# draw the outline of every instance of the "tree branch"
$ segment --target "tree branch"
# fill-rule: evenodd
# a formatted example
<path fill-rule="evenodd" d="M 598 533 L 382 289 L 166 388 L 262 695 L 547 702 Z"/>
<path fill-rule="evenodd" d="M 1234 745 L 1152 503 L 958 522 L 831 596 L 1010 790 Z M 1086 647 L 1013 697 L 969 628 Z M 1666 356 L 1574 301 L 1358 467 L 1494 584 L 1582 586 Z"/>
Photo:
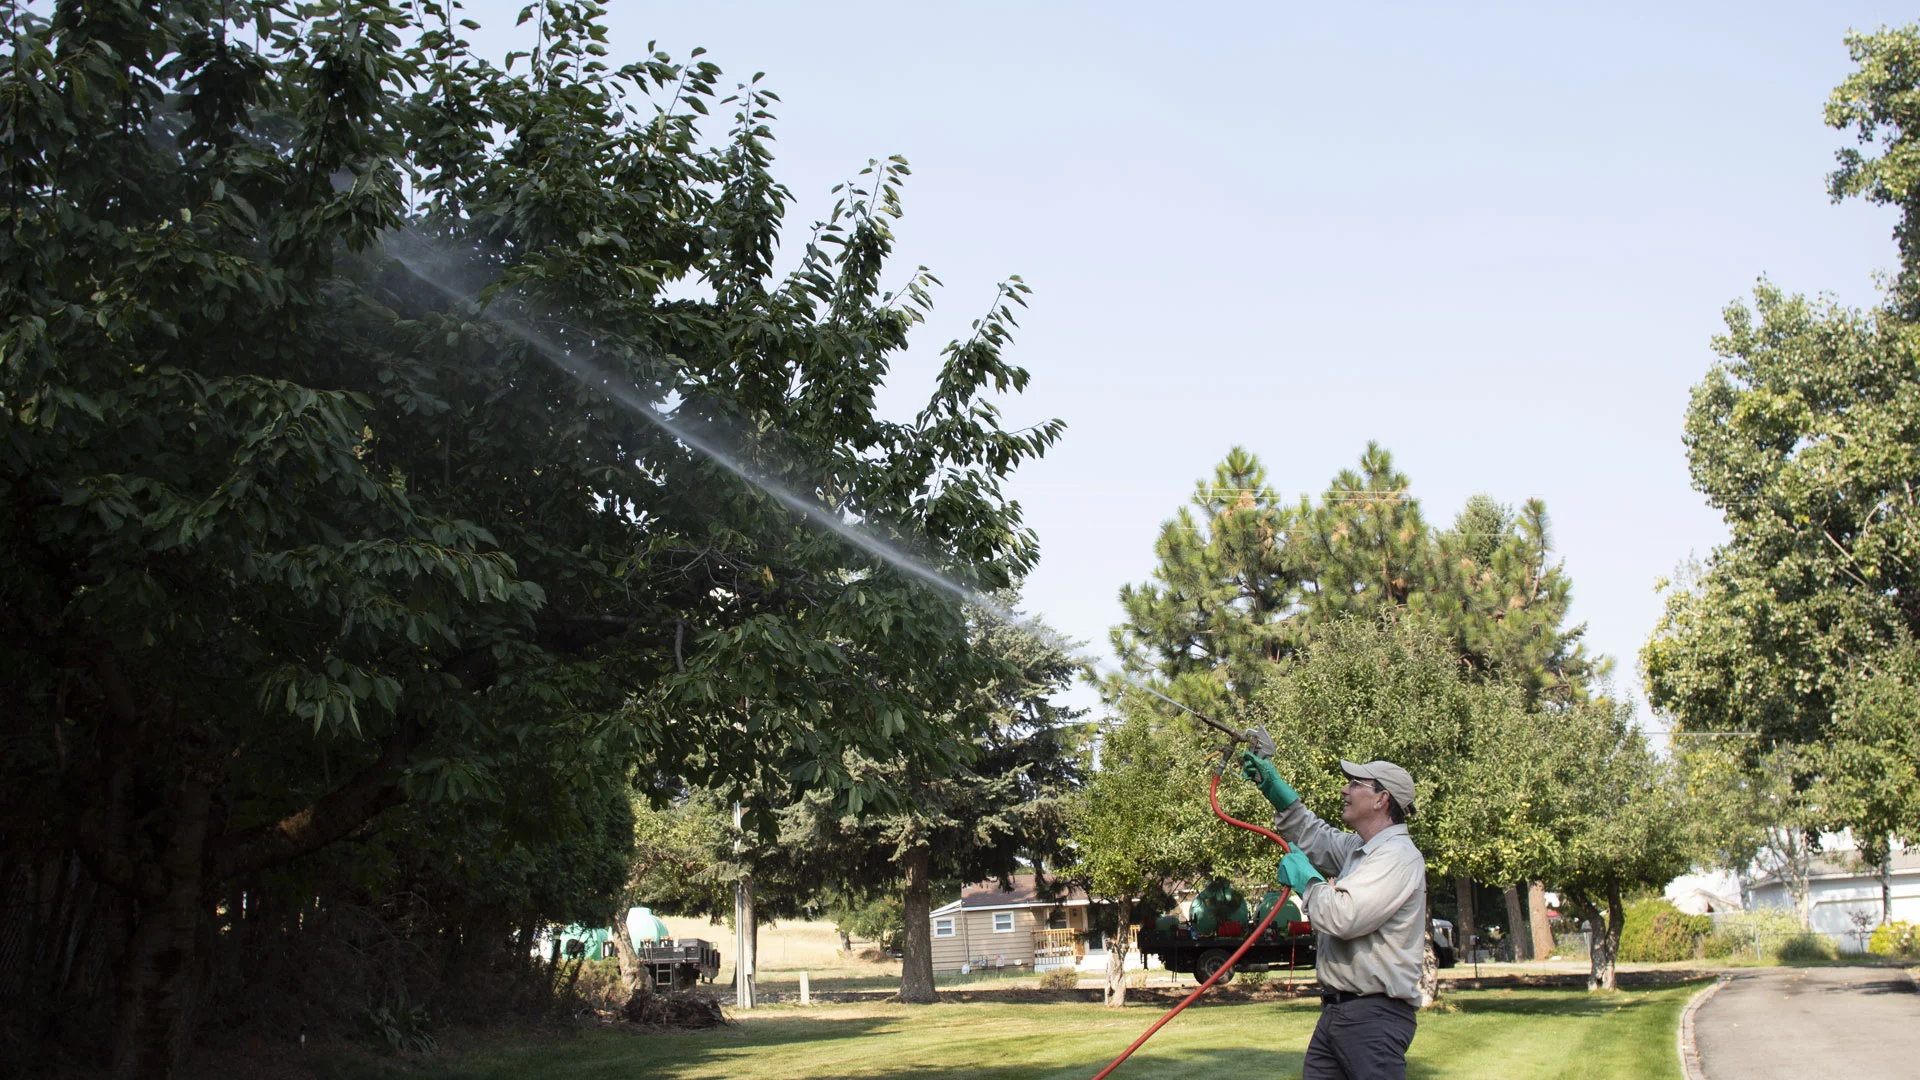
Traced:
<path fill-rule="evenodd" d="M 404 803 L 406 796 L 392 779 L 395 773 L 424 735 L 419 725 L 411 720 L 383 742 L 381 756 L 342 785 L 300 810 L 276 821 L 252 826 L 222 837 L 209 845 L 206 865 L 209 881 L 220 881 L 279 865 L 312 853 L 355 832 L 387 808 Z"/>

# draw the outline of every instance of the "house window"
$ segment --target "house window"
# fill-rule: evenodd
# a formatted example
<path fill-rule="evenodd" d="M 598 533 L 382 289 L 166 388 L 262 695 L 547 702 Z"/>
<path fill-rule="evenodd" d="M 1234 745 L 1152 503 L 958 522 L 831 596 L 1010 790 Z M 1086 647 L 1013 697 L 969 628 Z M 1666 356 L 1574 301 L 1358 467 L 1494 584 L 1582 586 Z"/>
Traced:
<path fill-rule="evenodd" d="M 996 912 L 993 916 L 993 932 L 1012 932 L 1014 928 L 1014 916 L 1012 912 Z"/>
<path fill-rule="evenodd" d="M 1086 947 L 1088 951 L 1095 952 L 1105 951 L 1104 933 L 1096 928 L 1088 930 L 1086 934 Z"/>
<path fill-rule="evenodd" d="M 933 925 L 933 937 L 938 938 L 949 938 L 955 936 L 955 928 L 954 919 L 949 917 L 934 918 Z"/>

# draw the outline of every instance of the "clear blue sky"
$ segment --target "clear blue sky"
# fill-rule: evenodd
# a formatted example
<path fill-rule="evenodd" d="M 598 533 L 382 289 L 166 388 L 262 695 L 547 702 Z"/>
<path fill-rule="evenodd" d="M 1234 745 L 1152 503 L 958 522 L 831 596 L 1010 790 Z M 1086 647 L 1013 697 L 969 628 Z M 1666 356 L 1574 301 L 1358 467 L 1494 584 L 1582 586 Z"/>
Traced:
<path fill-rule="evenodd" d="M 1876 274 L 1894 263 L 1888 210 L 1827 200 L 1823 178 L 1848 137 L 1823 126 L 1821 106 L 1849 68 L 1843 34 L 1920 16 L 1888 3 L 1510 5 L 642 3 L 612 0 L 613 60 L 634 59 L 651 39 L 678 57 L 701 45 L 733 77 L 762 71 L 780 96 L 776 171 L 798 196 L 794 235 L 830 205 L 829 189 L 872 157 L 901 153 L 912 163 L 900 265 L 928 264 L 946 283 L 938 314 L 897 374 L 898 409 L 926 386 L 940 346 L 982 312 L 1001 276 L 1018 272 L 1036 291 L 1013 354 L 1035 381 L 1006 411 L 1015 424 L 1057 416 L 1069 423 L 1064 441 L 1012 485 L 1046 552 L 1026 591 L 1027 607 L 1104 654 L 1121 584 L 1147 578 L 1156 531 L 1232 444 L 1258 452 L 1284 497 L 1318 491 L 1373 438 L 1391 448 L 1432 521 L 1447 523 L 1471 493 L 1546 500 L 1593 648 L 1620 659 L 1619 688 L 1641 697 L 1635 657 L 1660 613 L 1655 581 L 1722 539 L 1720 522 L 1689 486 L 1680 434 L 1689 389 L 1709 366 L 1721 310 L 1765 275 L 1784 288 L 1871 304 Z M 476 45 L 497 54 L 530 38 L 510 26 L 520 3 L 475 2 Z"/>

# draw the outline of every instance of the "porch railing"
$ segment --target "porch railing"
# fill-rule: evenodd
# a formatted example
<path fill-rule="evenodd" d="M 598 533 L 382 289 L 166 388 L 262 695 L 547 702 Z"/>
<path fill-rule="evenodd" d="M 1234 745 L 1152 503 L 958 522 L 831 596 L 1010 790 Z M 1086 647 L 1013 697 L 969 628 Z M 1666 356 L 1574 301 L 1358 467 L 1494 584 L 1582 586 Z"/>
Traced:
<path fill-rule="evenodd" d="M 1077 960 L 1085 955 L 1085 938 L 1083 933 L 1070 928 L 1037 930 L 1032 932 L 1033 955 L 1037 963 L 1052 959 L 1061 959 L 1072 957 Z"/>

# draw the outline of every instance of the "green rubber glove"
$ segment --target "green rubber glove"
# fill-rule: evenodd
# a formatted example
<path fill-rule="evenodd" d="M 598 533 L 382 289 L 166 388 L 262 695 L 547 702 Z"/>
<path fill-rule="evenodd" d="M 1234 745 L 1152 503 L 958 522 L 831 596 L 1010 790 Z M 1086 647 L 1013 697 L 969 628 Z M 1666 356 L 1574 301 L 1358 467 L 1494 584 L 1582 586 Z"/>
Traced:
<path fill-rule="evenodd" d="M 1244 749 L 1241 753 L 1242 774 L 1248 779 L 1256 783 L 1263 794 L 1277 811 L 1283 811 L 1300 799 L 1299 795 L 1279 775 L 1271 762 Z"/>
<path fill-rule="evenodd" d="M 1302 895 L 1311 884 L 1325 881 L 1324 876 L 1314 868 L 1306 855 L 1299 851 L 1295 850 L 1287 853 L 1278 864 L 1276 871 L 1276 878 L 1279 883 L 1290 887 L 1296 895 Z"/>

